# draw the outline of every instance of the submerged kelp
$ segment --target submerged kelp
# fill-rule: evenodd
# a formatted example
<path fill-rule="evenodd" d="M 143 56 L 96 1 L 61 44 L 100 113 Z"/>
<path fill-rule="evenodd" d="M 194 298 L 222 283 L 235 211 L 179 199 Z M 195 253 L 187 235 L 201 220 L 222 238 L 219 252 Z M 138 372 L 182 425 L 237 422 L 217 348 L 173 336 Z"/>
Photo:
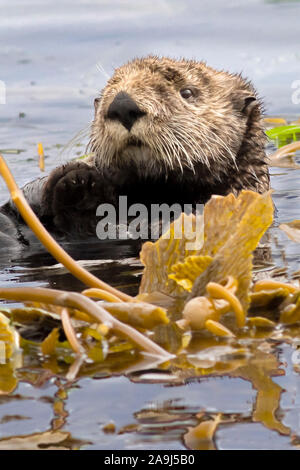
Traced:
<path fill-rule="evenodd" d="M 266 126 L 273 124 L 275 127 L 266 130 L 266 133 L 269 138 L 276 146 L 277 150 L 269 155 L 269 166 L 272 167 L 299 169 L 300 165 L 295 162 L 295 152 L 300 150 L 300 120 L 288 123 L 283 118 L 265 118 L 264 121 Z"/>
<path fill-rule="evenodd" d="M 35 288 L 0 289 L 0 297 L 25 303 L 25 308 L 2 309 L 1 335 L 5 345 L 5 364 L 0 366 L 0 387 L 3 394 L 11 393 L 20 381 L 41 384 L 55 376 L 58 381 L 60 399 L 53 406 L 54 415 L 53 430 L 62 429 L 68 414 L 64 408 L 68 398 L 68 389 L 81 377 L 125 374 L 135 383 L 162 383 L 180 385 L 202 377 L 215 376 L 241 377 L 251 382 L 257 391 L 257 399 L 251 418 L 285 435 L 290 435 L 290 429 L 282 424 L 277 414 L 282 388 L 272 381 L 272 376 L 282 374 L 272 348 L 274 341 L 289 341 L 292 345 L 299 333 L 300 308 L 298 307 L 299 291 L 298 283 L 291 284 L 268 280 L 252 283 L 252 266 L 253 252 L 262 236 L 272 222 L 273 206 L 270 194 L 260 195 L 246 191 L 239 196 L 215 197 L 205 206 L 204 214 L 199 220 L 189 215 L 188 233 L 184 231 L 184 214 L 177 222 L 183 229 L 183 236 L 179 240 L 175 238 L 175 222 L 159 241 L 144 245 L 141 255 L 145 268 L 141 283 L 140 292 L 136 298 L 124 295 L 118 290 L 110 291 L 100 280 L 97 288 L 85 289 L 82 294 Z M 194 421 L 181 430 L 185 446 L 193 449 L 214 448 L 213 436 L 217 429 L 231 422 L 231 417 L 221 413 L 204 414 L 199 410 Z M 148 428 L 145 422 L 145 409 L 137 412 L 137 424 L 120 429 L 119 433 L 146 433 Z M 190 234 L 198 226 L 198 240 Z M 41 445 L 51 448 L 52 436 L 50 432 L 49 442 Z M 65 442 L 64 437 L 58 436 L 58 442 Z M 0 441 L 3 446 L 16 444 Z M 192 249 L 187 249 L 187 243 L 192 243 Z M 49 436 L 43 433 L 41 442 Z"/>
<path fill-rule="evenodd" d="M 276 144 L 278 148 L 280 148 L 294 141 L 295 142 L 300 140 L 300 127 L 299 122 L 298 124 L 290 125 L 279 126 L 272 129 L 267 130 L 266 133 L 270 139 L 272 139 Z"/>

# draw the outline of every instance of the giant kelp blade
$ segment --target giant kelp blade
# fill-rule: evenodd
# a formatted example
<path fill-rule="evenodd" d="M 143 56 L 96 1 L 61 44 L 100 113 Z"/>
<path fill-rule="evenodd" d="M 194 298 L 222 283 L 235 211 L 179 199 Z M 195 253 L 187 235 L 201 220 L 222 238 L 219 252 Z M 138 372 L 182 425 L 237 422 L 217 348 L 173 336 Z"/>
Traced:
<path fill-rule="evenodd" d="M 236 232 L 241 221 L 253 203 L 258 200 L 261 196 L 252 191 L 242 191 L 237 198 L 232 193 L 225 197 L 219 196 L 213 196 L 205 206 L 204 213 L 204 244 L 200 254 L 214 257 L 218 252 L 235 233 Z"/>
<path fill-rule="evenodd" d="M 213 258 L 210 256 L 193 255 L 186 258 L 184 262 L 180 263 L 176 263 L 172 268 L 173 273 L 169 274 L 169 278 L 174 280 L 187 291 L 191 291 L 194 283 L 196 279 L 201 273 L 205 271 L 211 262 Z"/>
<path fill-rule="evenodd" d="M 147 242 L 142 247 L 140 258 L 145 267 L 139 291 L 140 294 L 146 293 L 159 292 L 169 295 L 176 296 L 186 295 L 183 288 L 177 284 L 174 280 L 169 278 L 173 265 L 184 261 L 187 256 L 198 254 L 203 243 L 203 216 L 199 216 L 187 215 L 183 213 L 177 220 L 170 225 L 170 229 L 164 234 L 155 243 Z"/>
<path fill-rule="evenodd" d="M 225 197 L 215 196 L 206 204 L 201 222 L 204 226 L 203 234 L 204 240 L 201 233 L 201 244 L 193 252 L 186 249 L 190 235 L 183 230 L 181 239 L 176 239 L 174 235 L 175 229 L 172 223 L 166 238 L 162 237 L 155 243 L 146 243 L 143 247 L 141 254 L 141 259 L 145 267 L 141 284 L 140 293 L 146 293 L 161 292 L 173 297 L 187 297 L 188 291 L 192 291 L 192 296 L 205 295 L 205 285 L 210 281 L 222 282 L 229 274 L 236 278 L 239 284 L 237 294 L 244 307 L 248 306 L 248 291 L 250 284 L 252 272 L 252 252 L 257 246 L 258 242 L 273 220 L 273 204 L 269 193 L 261 195 L 251 191 L 242 191 L 237 198 L 232 194 Z M 180 223 L 188 216 L 183 215 L 176 222 Z M 192 221 L 195 225 L 196 218 Z"/>
<path fill-rule="evenodd" d="M 210 266 L 212 260 L 227 241 L 236 231 L 239 224 L 251 205 L 260 196 L 256 193 L 251 191 L 244 191 L 236 198 L 232 193 L 225 197 L 219 196 L 213 196 L 206 205 L 204 211 L 204 243 L 198 255 L 185 257 L 184 261 L 174 264 L 171 270 L 170 278 L 190 292 L 196 279 Z"/>
<path fill-rule="evenodd" d="M 249 304 L 248 293 L 252 276 L 252 261 L 253 257 L 252 253 L 257 246 L 261 238 L 272 222 L 273 218 L 273 204 L 270 192 L 261 195 L 244 190 L 236 201 L 241 198 L 242 203 L 240 202 L 237 207 L 241 217 L 232 233 L 227 239 L 226 243 L 222 245 L 208 268 L 196 279 L 190 298 L 205 295 L 205 289 L 208 282 L 221 282 L 228 276 L 232 276 L 238 280 L 238 288 L 236 294 L 245 309 L 247 309 Z M 213 243 L 210 249 L 213 250 Z M 245 204 L 248 199 L 249 204 Z"/>

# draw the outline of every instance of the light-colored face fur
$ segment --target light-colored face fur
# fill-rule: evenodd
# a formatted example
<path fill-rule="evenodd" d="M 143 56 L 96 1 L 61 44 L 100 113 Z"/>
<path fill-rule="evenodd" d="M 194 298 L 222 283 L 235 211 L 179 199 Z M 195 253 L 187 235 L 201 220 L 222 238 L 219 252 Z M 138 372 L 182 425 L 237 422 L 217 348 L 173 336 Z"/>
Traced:
<path fill-rule="evenodd" d="M 219 182 L 225 174 L 229 173 L 232 167 L 236 167 L 236 156 L 244 140 L 249 112 L 253 102 L 257 104 L 255 92 L 251 85 L 239 76 L 216 71 L 205 64 L 194 61 L 152 57 L 137 59 L 117 69 L 102 92 L 100 99 L 95 100 L 95 112 L 89 149 L 96 155 L 96 164 L 99 168 L 110 167 L 129 168 L 134 166 L 141 174 L 148 176 L 166 173 L 173 170 L 182 172 L 187 168 L 194 170 L 196 165 L 204 167 Z M 126 92 L 145 114 L 138 119 L 129 131 L 119 121 L 107 119 L 108 108 L 119 92 Z"/>

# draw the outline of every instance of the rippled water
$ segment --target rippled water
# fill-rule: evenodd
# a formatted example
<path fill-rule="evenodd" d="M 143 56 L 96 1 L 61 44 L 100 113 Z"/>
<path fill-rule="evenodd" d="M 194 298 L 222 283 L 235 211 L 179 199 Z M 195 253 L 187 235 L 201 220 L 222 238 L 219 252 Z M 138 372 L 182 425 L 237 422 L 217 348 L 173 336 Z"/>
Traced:
<path fill-rule="evenodd" d="M 78 145 L 60 151 L 79 131 L 86 131 L 93 116 L 93 100 L 115 67 L 134 57 L 152 53 L 176 57 L 183 56 L 206 60 L 211 66 L 245 74 L 253 81 L 265 101 L 266 114 L 292 119 L 300 117 L 300 105 L 292 103 L 293 81 L 300 80 L 299 25 L 300 3 L 296 1 L 222 1 L 136 0 L 103 1 L 99 0 L 31 0 L 3 0 L 1 4 L 0 55 L 0 79 L 7 85 L 6 105 L 0 104 L 0 149 L 21 186 L 39 175 L 36 154 L 37 142 L 43 142 L 46 153 L 46 171 L 83 152 L 86 138 L 81 138 Z M 268 428 L 254 417 L 258 396 L 255 378 L 244 380 L 245 370 L 216 377 L 189 378 L 186 382 L 170 387 L 170 377 L 145 376 L 143 383 L 136 383 L 133 376 L 122 376 L 122 366 L 112 374 L 102 371 L 94 376 L 83 378 L 61 399 L 61 380 L 53 378 L 44 365 L 45 376 L 41 378 L 40 369 L 24 365 L 17 375 L 19 382 L 12 393 L 0 396 L 0 447 L 9 443 L 1 440 L 18 435 L 32 441 L 35 433 L 49 446 L 48 430 L 57 429 L 66 434 L 57 437 L 60 446 L 70 448 L 183 449 L 187 447 L 185 437 L 188 427 L 195 426 L 197 413 L 204 412 L 209 418 L 222 412 L 223 422 L 218 428 L 215 439 L 216 448 L 295 448 L 300 444 L 299 374 L 291 363 L 292 347 L 278 341 L 262 359 L 262 364 L 274 357 L 277 373 L 271 380 L 273 389 L 278 384 L 279 395 L 276 415 L 283 427 Z M 277 211 L 273 233 L 278 238 L 272 249 L 273 263 L 278 266 L 286 266 L 290 272 L 300 269 L 300 248 L 276 228 L 278 223 L 300 218 L 300 187 L 299 170 L 271 168 L 273 196 Z M 53 262 L 46 253 L 8 254 L 0 259 L 0 286 L 46 286 L 78 290 L 82 286 L 61 268 L 52 266 Z M 90 260 L 85 264 L 101 278 L 132 293 L 137 290 L 139 266 L 134 258 L 136 249 L 128 244 L 114 244 L 86 249 L 71 248 L 77 258 Z M 0 179 L 0 204 L 7 200 L 7 191 Z M 116 432 L 106 433 L 102 426 L 111 421 L 115 422 Z M 54 404 L 60 400 L 66 413 L 57 413 Z M 252 371 L 268 374 L 263 365 Z"/>

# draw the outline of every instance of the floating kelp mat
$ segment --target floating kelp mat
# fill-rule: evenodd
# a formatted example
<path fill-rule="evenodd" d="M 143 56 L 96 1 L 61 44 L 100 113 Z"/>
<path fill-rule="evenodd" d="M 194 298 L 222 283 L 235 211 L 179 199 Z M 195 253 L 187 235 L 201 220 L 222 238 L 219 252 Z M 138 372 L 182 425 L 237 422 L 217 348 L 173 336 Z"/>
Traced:
<path fill-rule="evenodd" d="M 280 344 L 286 344 L 295 351 L 294 371 L 298 368 L 297 355 L 300 313 L 300 288 L 297 278 L 283 282 L 271 277 L 257 281 L 253 276 L 253 262 L 257 256 L 260 241 L 273 220 L 273 205 L 270 193 L 259 195 L 250 191 L 243 191 L 239 196 L 213 197 L 206 206 L 200 221 L 194 216 L 182 215 L 158 241 L 144 243 L 140 258 L 144 266 L 139 293 L 135 298 L 102 282 L 73 261 L 40 226 L 33 213 L 29 211 L 18 189 L 14 187 L 13 197 L 24 218 L 55 257 L 86 284 L 87 288 L 80 293 L 41 288 L 0 288 L 0 298 L 21 302 L 25 307 L 1 309 L 0 320 L 1 361 L 0 370 L 0 394 L 14 397 L 23 382 L 38 388 L 52 384 L 56 386 L 55 399 L 51 404 L 53 417 L 50 428 L 41 433 L 0 440 L 2 448 L 22 447 L 27 448 L 74 448 L 90 444 L 63 432 L 71 415 L 68 409 L 69 396 L 82 380 L 124 376 L 136 385 L 180 387 L 210 378 L 224 377 L 246 380 L 256 392 L 255 404 L 248 413 L 248 421 L 261 423 L 265 428 L 289 437 L 291 443 L 294 437 L 278 412 L 282 389 L 274 379 L 284 373 L 277 358 L 276 349 Z M 205 412 L 200 405 L 183 416 L 180 409 L 142 409 L 136 413 L 136 422 L 119 427 L 108 420 L 100 429 L 106 436 L 134 434 L 139 440 L 145 435 L 180 435 L 184 446 L 191 449 L 216 449 L 215 434 L 233 422 L 243 421 L 242 416 L 220 410 Z M 179 240 L 175 235 L 180 228 L 182 236 Z M 298 231 L 297 222 L 292 225 L 292 230 Z"/>

